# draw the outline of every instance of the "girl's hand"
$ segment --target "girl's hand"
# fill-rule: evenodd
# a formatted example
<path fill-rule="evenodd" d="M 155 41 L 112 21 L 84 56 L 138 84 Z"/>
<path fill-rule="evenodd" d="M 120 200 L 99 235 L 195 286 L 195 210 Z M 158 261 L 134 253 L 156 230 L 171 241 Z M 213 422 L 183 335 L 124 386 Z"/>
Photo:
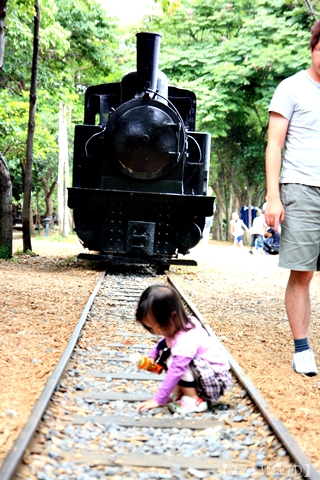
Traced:
<path fill-rule="evenodd" d="M 148 410 L 154 408 L 156 408 L 160 406 L 157 402 L 152 399 L 145 401 L 139 404 L 137 408 L 138 411 Z"/>

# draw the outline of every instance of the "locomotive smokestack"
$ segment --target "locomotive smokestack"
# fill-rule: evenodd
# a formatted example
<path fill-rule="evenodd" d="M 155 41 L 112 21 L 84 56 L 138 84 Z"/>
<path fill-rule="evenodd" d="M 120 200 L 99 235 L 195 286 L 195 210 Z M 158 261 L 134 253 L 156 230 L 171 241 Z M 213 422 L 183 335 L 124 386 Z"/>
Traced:
<path fill-rule="evenodd" d="M 143 95 L 148 88 L 155 91 L 157 87 L 158 61 L 159 57 L 160 47 L 161 35 L 157 33 L 145 32 L 136 33 L 137 41 L 137 96 Z"/>

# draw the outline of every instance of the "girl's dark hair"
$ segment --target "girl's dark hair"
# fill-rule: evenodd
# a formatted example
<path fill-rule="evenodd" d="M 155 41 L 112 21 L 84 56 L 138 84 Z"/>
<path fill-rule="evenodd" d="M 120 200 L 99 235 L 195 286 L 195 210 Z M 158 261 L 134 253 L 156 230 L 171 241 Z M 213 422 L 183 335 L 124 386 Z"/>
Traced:
<path fill-rule="evenodd" d="M 320 40 L 320 21 L 317 21 L 315 25 L 312 27 L 311 32 L 312 33 L 310 41 L 310 47 L 312 51 L 313 51 L 315 47 Z"/>
<path fill-rule="evenodd" d="M 166 285 L 157 284 L 149 287 L 143 292 L 139 300 L 136 315 L 136 320 L 143 324 L 142 320 L 147 316 L 154 318 L 164 331 L 170 332 L 170 337 L 181 330 L 188 331 L 187 323 L 191 323 L 194 328 L 194 324 L 189 319 L 178 294 L 174 289 Z M 173 317 L 174 312 L 177 314 Z"/>

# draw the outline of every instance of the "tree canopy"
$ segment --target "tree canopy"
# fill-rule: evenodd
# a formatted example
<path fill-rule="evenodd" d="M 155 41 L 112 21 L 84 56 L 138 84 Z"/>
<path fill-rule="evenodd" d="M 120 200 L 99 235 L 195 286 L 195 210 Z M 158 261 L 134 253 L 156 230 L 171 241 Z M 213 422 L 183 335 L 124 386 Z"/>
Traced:
<path fill-rule="evenodd" d="M 54 182 L 57 175 L 58 151 L 58 120 L 59 104 L 62 100 L 68 105 L 71 113 L 70 132 L 70 142 L 72 142 L 73 124 L 83 121 L 82 105 L 84 91 L 90 84 L 108 82 L 108 76 L 117 75 L 118 66 L 115 60 L 118 53 L 117 30 L 115 21 L 107 16 L 107 13 L 96 0 L 47 0 L 41 3 L 40 53 L 37 86 L 37 106 L 36 125 L 33 154 L 34 158 L 33 183 L 35 190 L 43 190 L 40 203 L 43 213 L 45 209 L 44 199 L 45 195 L 40 179 L 49 178 L 49 182 Z M 30 78 L 31 72 L 34 7 L 32 0 L 11 0 L 7 6 L 6 29 L 6 44 L 3 67 L 0 77 L 0 150 L 6 158 L 11 175 L 14 180 L 14 193 L 16 201 L 20 197 L 23 172 L 22 167 L 25 161 L 28 118 Z"/>
<path fill-rule="evenodd" d="M 262 201 L 265 187 L 264 158 L 268 120 L 268 107 L 275 88 L 282 79 L 308 67 L 310 63 L 309 47 L 310 29 L 314 20 L 303 1 L 255 0 L 238 0 L 227 2 L 220 0 L 184 0 L 171 14 L 146 20 L 143 27 L 163 33 L 161 67 L 170 80 L 196 92 L 198 99 L 198 128 L 210 132 L 212 136 L 211 178 L 216 187 L 223 180 L 228 191 L 232 187 L 242 206 L 252 200 L 255 204 Z M 314 2 L 316 8 L 320 2 Z"/>
<path fill-rule="evenodd" d="M 42 0 L 41 5 L 40 53 L 38 73 L 36 124 L 33 157 L 33 187 L 38 196 L 40 207 L 44 214 L 46 193 L 56 183 L 58 159 L 58 114 L 60 101 L 67 104 L 69 111 L 69 142 L 72 155 L 73 124 L 83 123 L 83 102 L 85 89 L 90 85 L 119 81 L 127 71 L 135 69 L 135 35 L 137 29 L 162 33 L 160 68 L 167 76 L 171 84 L 194 91 L 197 96 L 197 129 L 212 134 L 210 181 L 222 209 L 226 210 L 232 198 L 236 197 L 239 204 L 259 204 L 263 201 L 265 185 L 264 160 L 268 121 L 268 106 L 276 86 L 283 79 L 310 65 L 309 47 L 310 30 L 320 9 L 320 0 L 154 0 L 162 5 L 163 15 L 148 15 L 136 26 L 120 26 L 117 19 L 111 18 L 98 0 Z M 25 160 L 28 117 L 28 103 L 31 71 L 34 6 L 32 0 L 11 0 L 6 7 L 6 41 L 0 80 L 0 152 L 4 156 L 14 182 L 14 195 L 17 201 L 21 195 L 22 167 Z"/>

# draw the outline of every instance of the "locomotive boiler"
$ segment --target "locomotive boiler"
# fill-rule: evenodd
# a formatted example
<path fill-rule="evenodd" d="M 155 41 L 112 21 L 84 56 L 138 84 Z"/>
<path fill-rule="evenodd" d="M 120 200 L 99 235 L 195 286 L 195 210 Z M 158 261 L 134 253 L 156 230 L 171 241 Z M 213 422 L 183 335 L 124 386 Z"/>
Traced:
<path fill-rule="evenodd" d="M 73 187 L 68 189 L 68 206 L 73 209 L 75 230 L 83 246 L 92 252 L 80 254 L 78 258 L 103 260 L 113 263 L 152 264 L 163 270 L 173 264 L 197 265 L 195 261 L 182 258 L 180 254 L 184 255 L 201 240 L 206 218 L 213 214 L 214 197 L 207 196 L 210 143 L 210 134 L 195 131 L 196 109 L 196 96 L 192 91 L 170 86 L 166 75 L 158 69 L 161 35 L 157 33 L 141 32 L 136 35 L 137 45 L 137 60 L 136 71 L 126 74 L 120 82 L 91 86 L 85 91 L 84 124 L 75 126 L 73 169 Z"/>

